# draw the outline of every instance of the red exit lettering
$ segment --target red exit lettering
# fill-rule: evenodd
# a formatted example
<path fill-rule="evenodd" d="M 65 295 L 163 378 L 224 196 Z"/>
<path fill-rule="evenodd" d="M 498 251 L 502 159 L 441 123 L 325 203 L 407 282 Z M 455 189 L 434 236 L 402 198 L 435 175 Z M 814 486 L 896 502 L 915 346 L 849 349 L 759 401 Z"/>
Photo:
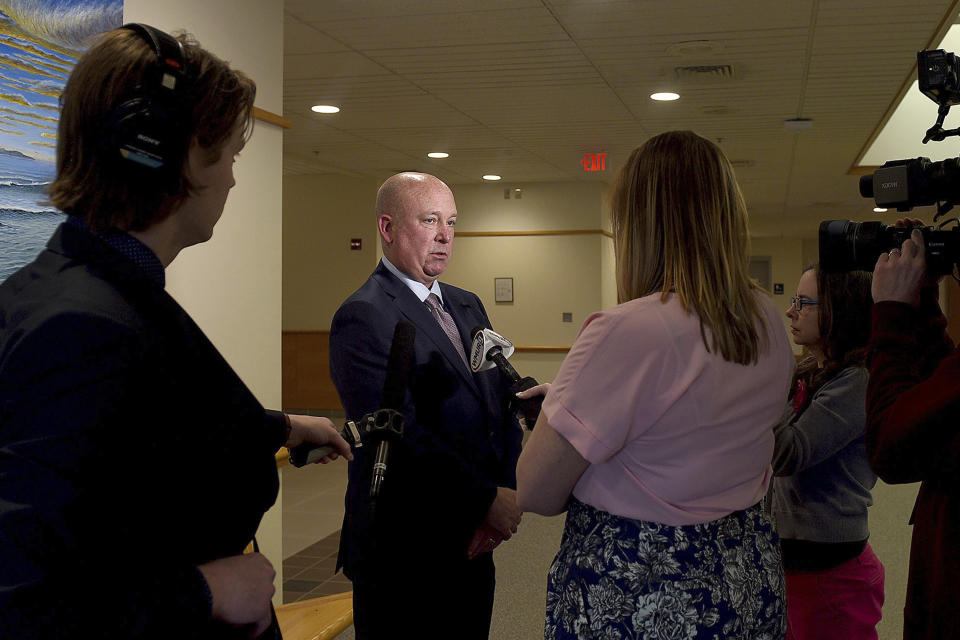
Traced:
<path fill-rule="evenodd" d="M 606 153 L 597 153 L 595 154 L 587 153 L 579 163 L 585 171 L 605 171 L 605 163 Z"/>
<path fill-rule="evenodd" d="M 361 250 L 362 244 L 362 239 L 358 238 L 351 238 L 350 243 L 350 250 Z"/>

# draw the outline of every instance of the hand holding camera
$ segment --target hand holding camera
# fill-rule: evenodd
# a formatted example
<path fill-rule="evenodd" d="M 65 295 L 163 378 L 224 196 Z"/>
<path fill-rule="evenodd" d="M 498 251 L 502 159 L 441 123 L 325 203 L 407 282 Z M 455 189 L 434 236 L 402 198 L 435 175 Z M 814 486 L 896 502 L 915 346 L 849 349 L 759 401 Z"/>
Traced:
<path fill-rule="evenodd" d="M 910 237 L 905 240 L 900 248 L 894 248 L 888 253 L 881 253 L 875 266 L 871 292 L 874 302 L 895 301 L 917 306 L 920 301 L 920 291 L 923 286 L 930 284 L 931 279 L 927 275 L 926 252 L 923 235 L 919 228 L 913 228 Z M 898 221 L 898 226 L 904 226 L 908 221 Z"/>

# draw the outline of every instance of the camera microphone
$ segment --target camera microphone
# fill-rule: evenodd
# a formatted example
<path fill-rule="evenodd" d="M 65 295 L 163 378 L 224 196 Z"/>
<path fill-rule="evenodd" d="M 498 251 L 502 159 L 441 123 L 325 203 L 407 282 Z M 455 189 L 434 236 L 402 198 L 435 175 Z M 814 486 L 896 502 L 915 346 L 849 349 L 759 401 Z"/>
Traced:
<path fill-rule="evenodd" d="M 521 377 L 507 359 L 515 350 L 514 345 L 506 338 L 490 329 L 479 326 L 475 326 L 471 332 L 473 341 L 470 358 L 470 365 L 474 373 L 496 367 L 513 383 L 510 389 L 512 395 L 540 384 L 533 377 Z M 523 400 L 514 397 L 523 415 L 527 429 L 532 430 L 540 413 L 543 396 L 537 396 Z"/>
<path fill-rule="evenodd" d="M 414 351 L 415 329 L 412 324 L 402 321 L 396 324 L 387 365 L 383 393 L 379 410 L 365 415 L 356 422 L 348 421 L 340 434 L 354 447 L 359 448 L 365 442 L 376 441 L 377 447 L 372 470 L 370 497 L 374 499 L 378 497 L 387 473 L 391 440 L 402 436 L 404 425 L 402 410 L 408 386 Z M 290 451 L 290 463 L 298 468 L 315 461 L 333 452 L 333 448 L 328 445 L 318 445 L 303 443 Z"/>
<path fill-rule="evenodd" d="M 414 342 L 416 331 L 413 325 L 404 321 L 399 321 L 395 328 L 388 360 L 380 413 L 385 415 L 379 421 L 378 428 L 373 431 L 378 442 L 371 480 L 370 497 L 377 498 L 386 474 L 391 440 L 402 435 L 403 423 L 402 410 L 408 386 L 414 351 Z"/>

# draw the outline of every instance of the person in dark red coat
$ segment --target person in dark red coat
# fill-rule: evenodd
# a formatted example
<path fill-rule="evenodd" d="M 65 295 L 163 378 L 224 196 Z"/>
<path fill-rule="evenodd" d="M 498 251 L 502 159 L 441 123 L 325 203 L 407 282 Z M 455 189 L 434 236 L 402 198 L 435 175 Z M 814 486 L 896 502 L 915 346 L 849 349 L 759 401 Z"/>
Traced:
<path fill-rule="evenodd" d="M 870 347 L 866 445 L 872 469 L 887 483 L 922 482 L 911 521 L 914 526 L 904 621 L 903 637 L 907 640 L 960 639 L 960 589 L 956 583 L 960 575 L 960 377 L 960 353 L 945 332 L 946 322 L 938 303 L 936 281 L 927 274 L 924 243 L 921 233 L 916 229 L 901 247 L 879 257 L 875 270 L 872 287 L 874 302 Z"/>

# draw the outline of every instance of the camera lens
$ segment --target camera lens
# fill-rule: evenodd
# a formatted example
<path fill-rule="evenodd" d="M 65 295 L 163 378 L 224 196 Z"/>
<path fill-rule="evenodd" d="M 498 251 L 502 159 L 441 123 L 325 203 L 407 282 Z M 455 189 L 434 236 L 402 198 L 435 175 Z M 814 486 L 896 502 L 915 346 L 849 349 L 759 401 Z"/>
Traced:
<path fill-rule="evenodd" d="M 825 272 L 839 272 L 855 270 L 863 270 L 872 271 L 881 252 L 889 248 L 890 239 L 885 231 L 888 225 L 875 221 L 858 223 L 847 220 L 822 221 L 819 228 L 819 265 Z"/>

